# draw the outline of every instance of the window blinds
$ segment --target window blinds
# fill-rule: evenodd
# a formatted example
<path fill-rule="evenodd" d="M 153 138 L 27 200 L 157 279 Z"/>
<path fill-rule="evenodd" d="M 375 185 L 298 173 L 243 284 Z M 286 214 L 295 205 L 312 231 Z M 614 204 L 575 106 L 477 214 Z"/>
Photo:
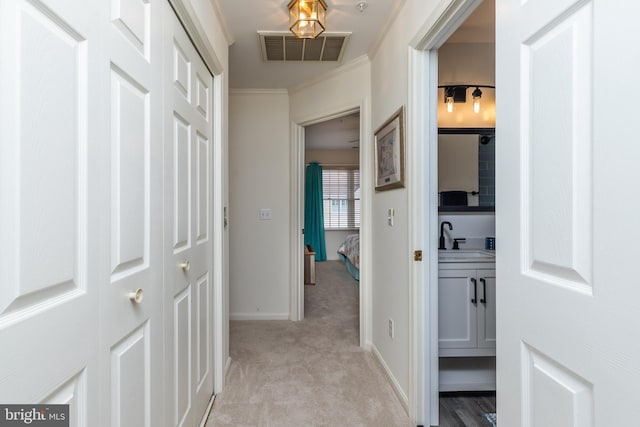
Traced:
<path fill-rule="evenodd" d="M 357 229 L 360 225 L 360 179 L 359 170 L 355 168 L 345 168 L 335 169 L 325 168 L 323 171 L 323 195 L 324 217 L 325 229 Z"/>

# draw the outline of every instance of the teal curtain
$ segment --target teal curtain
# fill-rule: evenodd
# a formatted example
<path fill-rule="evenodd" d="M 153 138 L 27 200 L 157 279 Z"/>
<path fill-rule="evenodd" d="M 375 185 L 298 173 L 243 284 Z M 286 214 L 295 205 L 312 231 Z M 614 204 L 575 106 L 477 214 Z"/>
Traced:
<path fill-rule="evenodd" d="M 316 162 L 312 162 L 306 167 L 305 191 L 304 243 L 312 246 L 316 253 L 315 258 L 316 261 L 326 261 L 326 253 L 324 227 L 323 202 L 323 190 L 322 167 Z"/>

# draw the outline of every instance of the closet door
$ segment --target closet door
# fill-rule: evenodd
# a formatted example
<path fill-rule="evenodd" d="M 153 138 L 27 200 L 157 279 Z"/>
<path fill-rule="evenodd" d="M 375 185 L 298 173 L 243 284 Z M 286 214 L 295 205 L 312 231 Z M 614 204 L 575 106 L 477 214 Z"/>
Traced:
<path fill-rule="evenodd" d="M 166 375 L 165 382 L 170 401 L 166 415 L 172 426 L 193 426 L 200 420 L 213 393 L 212 348 L 212 270 L 211 230 L 212 88 L 212 78 L 179 22 L 173 13 L 166 13 L 165 18 L 164 68 L 165 72 L 165 149 L 164 153 L 165 205 L 165 287 Z"/>
<path fill-rule="evenodd" d="M 108 108 L 104 113 L 106 148 L 102 162 L 105 179 L 102 190 L 105 224 L 101 241 L 105 250 L 102 264 L 104 281 L 100 289 L 100 328 L 101 418 L 103 425 L 141 427 L 161 426 L 164 422 L 161 411 L 163 400 L 162 338 L 163 334 L 162 309 L 163 282 L 162 171 L 162 11 L 170 8 L 166 1 L 138 0 L 111 0 L 104 30 L 105 50 L 105 94 L 101 98 Z"/>
<path fill-rule="evenodd" d="M 63 2 L 54 0 L 1 0 L 0 6 L 0 193 L 0 403 L 65 403 L 70 405 L 71 426 L 97 425 L 90 422 L 98 410 L 98 312 L 100 243 L 99 226 L 104 205 L 92 195 L 99 190 L 101 131 L 100 121 L 108 112 L 99 97 L 101 52 L 100 21 L 107 19 L 108 11 L 102 1 Z"/>

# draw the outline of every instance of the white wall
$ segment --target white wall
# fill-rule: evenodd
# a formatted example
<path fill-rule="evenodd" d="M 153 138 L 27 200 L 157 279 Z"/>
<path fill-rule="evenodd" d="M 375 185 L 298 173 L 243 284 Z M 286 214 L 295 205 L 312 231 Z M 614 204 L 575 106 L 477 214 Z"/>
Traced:
<path fill-rule="evenodd" d="M 310 124 L 309 121 L 317 121 L 325 116 L 357 108 L 365 98 L 370 97 L 370 63 L 366 57 L 361 57 L 329 74 L 323 79 L 298 87 L 290 89 L 290 102 L 291 120 L 299 124 Z M 360 121 L 366 121 L 361 111 Z"/>
<path fill-rule="evenodd" d="M 317 162 L 323 165 L 329 164 L 330 165 L 357 166 L 359 165 L 359 150 L 355 149 L 350 149 L 346 150 L 305 150 L 305 163 Z"/>
<path fill-rule="evenodd" d="M 289 249 L 290 202 L 289 143 L 289 98 L 286 91 L 232 91 L 229 98 L 229 210 L 230 256 L 230 319 L 287 319 L 289 315 L 289 272 L 290 268 Z M 272 209 L 272 220 L 259 220 L 259 211 L 262 207 Z"/>
<path fill-rule="evenodd" d="M 323 165 L 338 165 L 359 166 L 359 150 L 350 149 L 348 150 L 309 150 L 305 151 L 305 163 L 317 162 Z M 347 236 L 351 234 L 357 234 L 359 230 L 325 230 L 325 241 L 327 260 L 339 260 L 337 249 Z"/>
<path fill-rule="evenodd" d="M 410 342 L 412 338 L 409 334 L 410 295 L 411 291 L 409 273 L 411 267 L 408 214 L 408 191 L 404 188 L 374 194 L 373 202 L 373 329 L 373 342 L 374 348 L 392 376 L 397 390 L 406 403 L 409 393 Z M 372 126 L 375 130 L 390 117 L 399 107 L 408 103 L 408 48 L 411 40 L 426 21 L 437 2 L 433 0 L 406 0 L 373 56 L 371 62 L 372 108 Z M 387 212 L 388 208 L 395 208 L 395 226 L 387 226 Z M 393 319 L 395 326 L 395 338 L 391 339 L 388 334 L 388 319 Z M 410 177 L 410 170 L 406 169 L 406 177 Z M 407 179 L 407 186 L 413 185 Z M 406 162 L 408 169 L 411 162 Z"/>

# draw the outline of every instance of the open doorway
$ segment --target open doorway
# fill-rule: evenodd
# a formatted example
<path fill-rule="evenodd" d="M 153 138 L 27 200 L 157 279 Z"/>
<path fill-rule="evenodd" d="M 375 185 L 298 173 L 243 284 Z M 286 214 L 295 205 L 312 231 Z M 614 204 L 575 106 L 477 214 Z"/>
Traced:
<path fill-rule="evenodd" d="M 495 247 L 495 0 L 484 0 L 438 49 L 438 216 L 439 236 L 438 243 L 438 362 L 440 426 L 484 425 L 495 421 L 496 364 L 495 359 L 496 300 Z"/>
<path fill-rule="evenodd" d="M 345 329 L 354 332 L 354 344 L 358 346 L 360 325 L 359 282 L 359 232 L 361 219 L 360 180 L 360 111 L 353 111 L 339 117 L 306 126 L 304 130 L 304 151 L 305 181 L 303 194 L 304 202 L 304 242 L 305 246 L 304 269 L 304 309 L 305 317 L 329 316 L 345 322 Z"/>

